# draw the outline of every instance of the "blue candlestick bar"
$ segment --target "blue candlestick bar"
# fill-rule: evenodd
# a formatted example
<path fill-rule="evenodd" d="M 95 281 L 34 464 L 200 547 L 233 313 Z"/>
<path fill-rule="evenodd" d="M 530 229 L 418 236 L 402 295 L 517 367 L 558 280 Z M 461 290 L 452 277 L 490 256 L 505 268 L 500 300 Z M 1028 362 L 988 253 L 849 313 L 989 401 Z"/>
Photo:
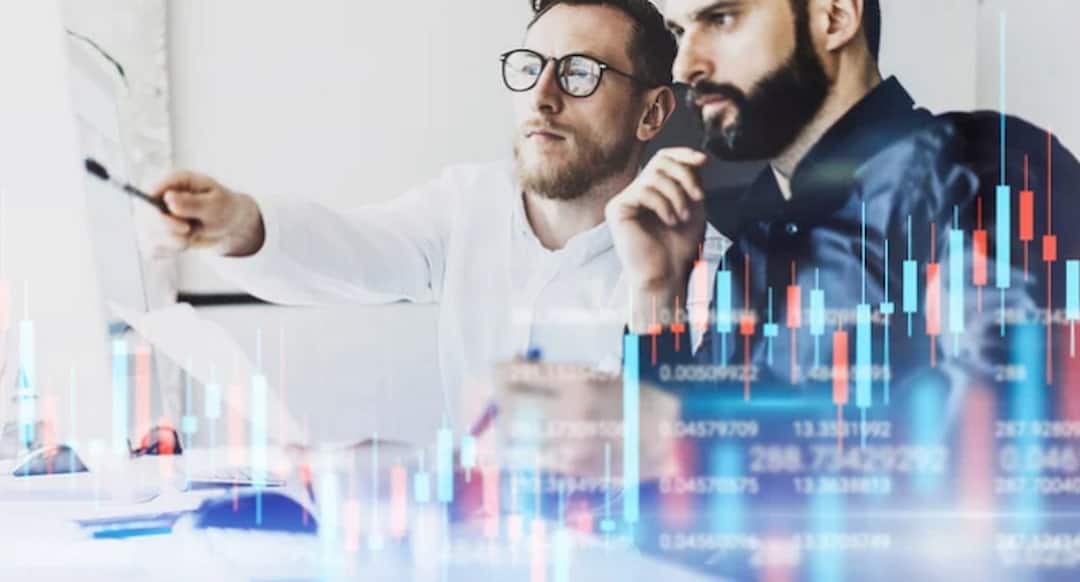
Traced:
<path fill-rule="evenodd" d="M 856 364 L 856 406 L 860 408 L 869 408 L 872 403 L 872 335 L 871 322 L 871 310 L 869 304 L 859 304 L 856 309 L 856 352 L 855 356 Z"/>
<path fill-rule="evenodd" d="M 471 435 L 467 434 L 462 436 L 460 448 L 460 462 L 462 467 L 466 473 L 466 479 L 469 479 L 471 471 L 477 467 L 477 450 L 476 439 Z"/>
<path fill-rule="evenodd" d="M 113 405 L 112 442 L 113 452 L 118 455 L 127 454 L 128 422 L 128 377 L 128 353 L 126 341 L 117 339 L 112 342 L 112 384 L 113 392 L 112 397 Z"/>
<path fill-rule="evenodd" d="M 37 396 L 36 392 L 37 382 L 34 345 L 34 327 L 32 321 L 23 319 L 20 323 L 19 342 L 19 363 L 16 389 L 18 408 L 18 426 L 21 443 L 28 446 L 36 441 L 35 430 L 37 419 Z"/>
<path fill-rule="evenodd" d="M 437 500 L 441 503 L 452 503 L 454 494 L 453 467 L 453 435 L 450 429 L 444 427 L 437 432 L 436 460 L 437 486 Z"/>
<path fill-rule="evenodd" d="M 624 491 L 623 504 L 623 518 L 626 523 L 633 524 L 638 522 L 640 513 L 639 497 L 640 461 L 640 418 L 640 403 L 639 336 L 632 334 L 625 334 L 624 339 L 623 403 L 624 407 L 623 430 L 624 434 L 623 455 L 623 487 Z"/>
<path fill-rule="evenodd" d="M 725 270 L 719 270 L 716 276 L 716 289 L 715 298 L 716 312 L 715 316 L 716 322 L 716 332 L 720 335 L 723 363 L 727 364 L 727 354 L 726 343 L 728 335 L 733 332 L 732 291 L 732 272 Z"/>
<path fill-rule="evenodd" d="M 1011 188 L 1006 185 L 996 187 L 996 231 L 995 235 L 996 253 L 995 259 L 996 263 L 996 275 L 995 280 L 997 289 L 1009 289 L 1011 281 L 1010 277 L 1011 257 L 1010 235 L 1011 223 L 1010 209 L 1011 201 Z"/>
<path fill-rule="evenodd" d="M 773 362 L 774 344 L 773 340 L 779 335 L 779 326 L 773 321 L 773 288 L 769 286 L 768 293 L 767 316 L 767 322 L 763 326 L 763 335 L 766 339 L 767 343 L 767 363 L 772 366 Z"/>
<path fill-rule="evenodd" d="M 418 469 L 413 478 L 413 493 L 414 499 L 417 504 L 425 504 L 430 502 L 431 498 L 431 477 L 424 467 L 424 457 L 422 451 L 419 456 Z"/>
<path fill-rule="evenodd" d="M 810 333 L 813 338 L 814 344 L 814 366 L 817 367 L 821 365 L 820 360 L 820 342 L 825 330 L 825 299 L 824 290 L 818 289 L 812 289 L 809 298 L 810 304 L 809 325 Z"/>
<path fill-rule="evenodd" d="M 1080 320 L 1080 260 L 1068 260 L 1066 263 L 1066 316 L 1067 320 L 1072 321 Z"/>

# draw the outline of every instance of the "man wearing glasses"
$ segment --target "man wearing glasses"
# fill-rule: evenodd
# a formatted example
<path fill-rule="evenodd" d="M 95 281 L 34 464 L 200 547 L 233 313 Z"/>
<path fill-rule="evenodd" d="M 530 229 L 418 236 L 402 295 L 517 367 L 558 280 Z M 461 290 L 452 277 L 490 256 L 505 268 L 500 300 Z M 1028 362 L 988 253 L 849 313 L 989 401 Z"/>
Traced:
<path fill-rule="evenodd" d="M 670 84 L 676 45 L 657 9 L 647 0 L 552 0 L 541 4 L 527 31 L 524 47 L 501 55 L 502 79 L 512 94 L 517 123 L 512 163 L 448 167 L 439 177 L 386 204 L 362 207 L 344 216 L 303 200 L 277 201 L 236 192 L 209 177 L 181 171 L 165 179 L 152 193 L 165 201 L 171 214 L 161 219 L 173 249 L 210 249 L 221 272 L 248 291 L 272 302 L 292 304 L 410 301 L 439 303 L 439 361 L 444 392 L 454 393 L 489 378 L 494 365 L 537 350 L 545 361 L 600 366 L 619 363 L 627 297 L 620 266 L 603 214 L 608 201 L 632 182 L 642 164 L 645 145 L 658 135 L 676 107 Z M 446 413 L 461 427 L 474 419 L 488 393 L 479 391 L 478 403 Z"/>

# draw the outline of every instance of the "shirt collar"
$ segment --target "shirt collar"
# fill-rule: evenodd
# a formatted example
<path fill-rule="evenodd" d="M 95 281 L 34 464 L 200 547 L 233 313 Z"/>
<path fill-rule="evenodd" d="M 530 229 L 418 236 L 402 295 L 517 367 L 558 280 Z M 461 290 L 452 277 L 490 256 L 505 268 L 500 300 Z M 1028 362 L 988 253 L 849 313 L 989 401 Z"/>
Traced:
<path fill-rule="evenodd" d="M 771 164 L 770 165 L 775 181 L 782 196 L 785 201 L 790 201 L 792 197 L 791 182 L 789 178 L 785 176 Z"/>
<path fill-rule="evenodd" d="M 514 179 L 515 202 L 513 206 L 512 225 L 514 234 L 527 240 L 530 244 L 542 251 L 553 255 L 558 254 L 569 257 L 577 264 L 584 264 L 597 256 L 613 249 L 614 245 L 612 236 L 606 221 L 573 236 L 561 250 L 551 251 L 543 247 L 527 218 L 525 210 L 524 194 Z"/>

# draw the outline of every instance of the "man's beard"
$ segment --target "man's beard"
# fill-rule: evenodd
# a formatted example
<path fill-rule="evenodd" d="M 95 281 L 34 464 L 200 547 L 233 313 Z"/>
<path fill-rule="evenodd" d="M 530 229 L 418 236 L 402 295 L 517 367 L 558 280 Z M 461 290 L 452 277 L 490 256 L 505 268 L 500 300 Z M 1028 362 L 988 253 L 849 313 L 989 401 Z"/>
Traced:
<path fill-rule="evenodd" d="M 766 75 L 751 88 L 748 95 L 732 84 L 718 84 L 703 80 L 695 84 L 686 96 L 691 108 L 700 112 L 694 101 L 709 94 L 729 98 L 735 112 L 735 119 L 725 128 L 719 126 L 719 119 L 712 123 L 705 122 L 704 147 L 720 158 L 734 161 L 772 159 L 776 157 L 794 142 L 799 133 L 819 111 L 828 93 L 830 83 L 823 66 L 813 48 L 806 19 L 798 19 L 796 26 L 796 46 L 791 56 L 777 69 Z"/>
<path fill-rule="evenodd" d="M 581 137 L 581 133 L 574 133 L 573 137 L 577 145 L 576 154 L 560 164 L 543 157 L 542 153 L 532 165 L 525 162 L 521 149 L 526 138 L 520 137 L 514 147 L 514 158 L 519 185 L 523 190 L 551 199 L 568 201 L 576 199 L 591 191 L 593 187 L 626 170 L 631 158 L 635 141 L 632 135 L 612 141 L 610 145 L 605 145 L 593 140 Z"/>

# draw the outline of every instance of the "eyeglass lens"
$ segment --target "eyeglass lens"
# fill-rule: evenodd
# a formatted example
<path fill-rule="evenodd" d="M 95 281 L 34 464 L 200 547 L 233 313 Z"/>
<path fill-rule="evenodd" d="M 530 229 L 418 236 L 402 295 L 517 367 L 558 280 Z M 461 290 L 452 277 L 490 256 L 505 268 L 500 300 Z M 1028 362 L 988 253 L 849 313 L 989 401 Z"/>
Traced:
<path fill-rule="evenodd" d="M 602 74 L 602 68 L 599 62 L 581 55 L 573 55 L 557 60 L 557 76 L 560 87 L 569 95 L 582 97 L 590 95 L 596 89 Z M 516 91 L 526 91 L 535 86 L 545 67 L 546 62 L 543 57 L 530 51 L 521 50 L 508 53 L 503 62 L 504 79 L 509 89 Z"/>

